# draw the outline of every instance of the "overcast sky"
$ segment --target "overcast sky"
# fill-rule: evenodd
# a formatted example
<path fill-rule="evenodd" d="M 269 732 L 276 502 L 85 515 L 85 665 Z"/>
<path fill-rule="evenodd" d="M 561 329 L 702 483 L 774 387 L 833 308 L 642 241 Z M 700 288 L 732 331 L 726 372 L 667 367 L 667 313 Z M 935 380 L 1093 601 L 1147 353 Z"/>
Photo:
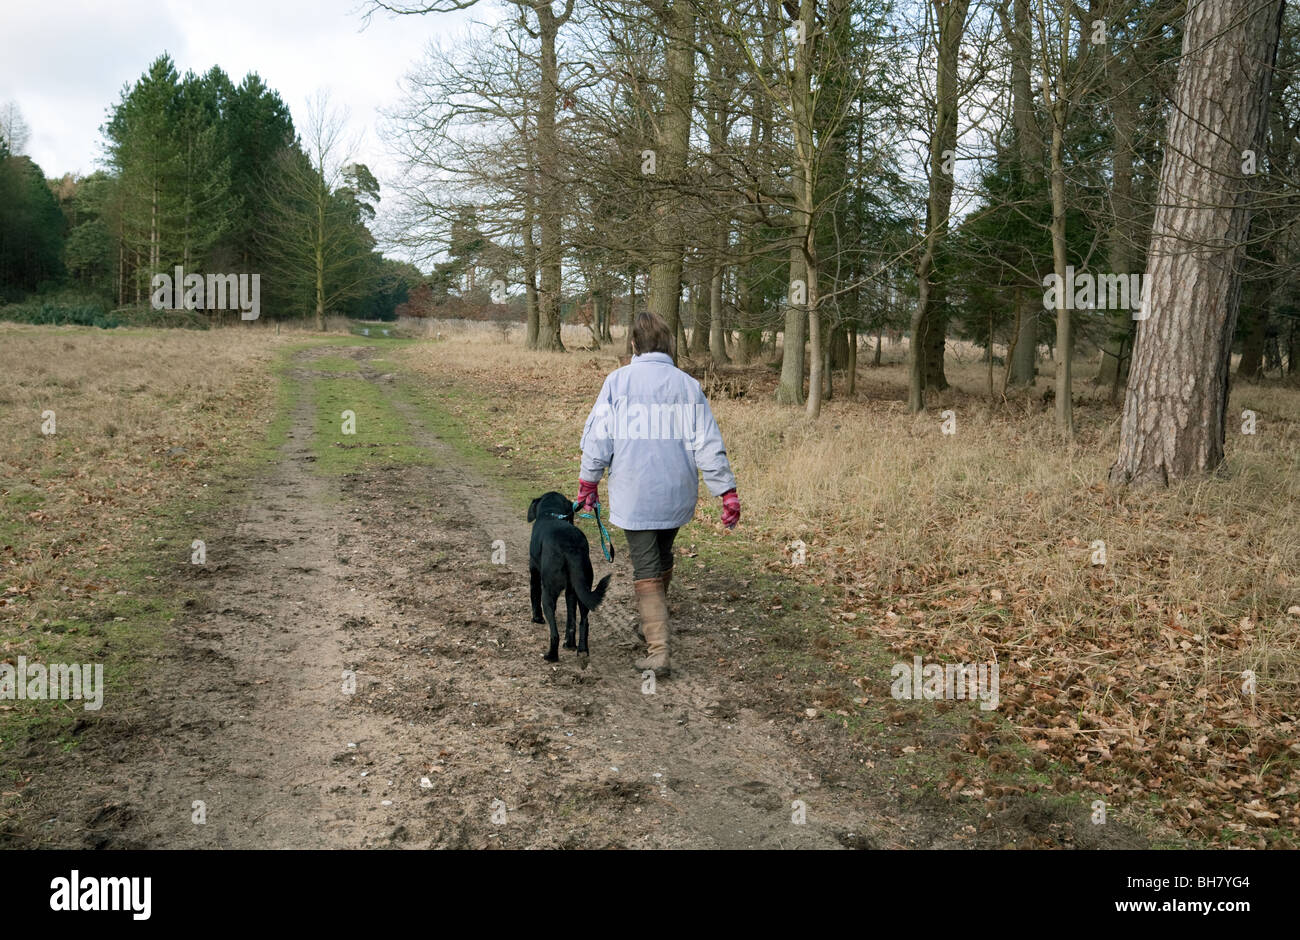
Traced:
<path fill-rule="evenodd" d="M 156 56 L 167 51 L 182 76 L 188 69 L 200 74 L 217 64 L 237 83 L 252 70 L 281 95 L 299 128 L 305 123 L 307 98 L 321 88 L 329 92 L 333 103 L 349 108 L 351 128 L 363 137 L 357 160 L 368 165 L 384 183 L 398 169 L 378 135 L 379 109 L 397 102 L 399 80 L 420 60 L 428 42 L 462 36 L 472 20 L 495 21 L 496 3 L 486 0 L 466 12 L 396 17 L 380 12 L 364 25 L 365 0 L 55 0 L 43 3 L 0 0 L 0 101 L 16 101 L 31 132 L 26 151 L 49 177 L 94 172 L 103 154 L 100 130 L 109 108 L 119 100 L 122 84 L 136 81 Z"/>

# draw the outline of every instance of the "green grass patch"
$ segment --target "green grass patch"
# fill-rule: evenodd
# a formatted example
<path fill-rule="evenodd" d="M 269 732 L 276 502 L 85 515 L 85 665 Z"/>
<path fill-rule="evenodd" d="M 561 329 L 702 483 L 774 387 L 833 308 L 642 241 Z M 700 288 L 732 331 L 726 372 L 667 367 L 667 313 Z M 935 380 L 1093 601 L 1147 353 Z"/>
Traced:
<path fill-rule="evenodd" d="M 310 380 L 310 393 L 314 402 L 313 444 L 317 470 L 332 476 L 356 472 L 379 463 L 386 465 L 427 463 L 430 455 L 413 440 L 411 427 L 379 385 L 362 379 L 318 377 Z"/>
<path fill-rule="evenodd" d="M 288 440 L 288 434 L 293 422 L 293 417 L 302 393 L 301 384 L 292 380 L 287 374 L 292 365 L 287 351 L 279 357 L 272 367 L 272 372 L 276 377 L 274 413 L 268 427 L 264 451 L 264 460 L 273 461 L 280 449 L 284 447 Z"/>
<path fill-rule="evenodd" d="M 339 355 L 327 355 L 312 360 L 309 367 L 314 371 L 336 373 L 355 373 L 360 371 L 360 366 L 357 360 Z"/>
<path fill-rule="evenodd" d="M 531 458 L 506 460 L 494 454 L 471 429 L 483 426 L 482 418 L 492 403 L 486 395 L 460 385 L 445 383 L 437 387 L 424 384 L 424 376 L 403 376 L 398 385 L 399 394 L 417 410 L 424 423 L 444 442 L 453 448 L 466 462 L 473 471 L 496 484 L 513 504 L 523 508 L 542 491 L 534 481 L 544 473 Z M 557 479 L 562 475 L 557 471 L 550 475 Z"/>

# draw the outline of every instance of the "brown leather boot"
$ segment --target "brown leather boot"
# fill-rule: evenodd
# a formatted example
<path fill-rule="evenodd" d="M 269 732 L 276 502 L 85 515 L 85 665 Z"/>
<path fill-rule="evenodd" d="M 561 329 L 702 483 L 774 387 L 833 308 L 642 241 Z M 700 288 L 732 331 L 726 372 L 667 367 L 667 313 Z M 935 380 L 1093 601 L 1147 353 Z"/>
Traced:
<path fill-rule="evenodd" d="M 647 644 L 647 656 L 635 662 L 637 670 L 653 670 L 657 678 L 665 678 L 671 675 L 668 642 L 669 629 L 667 604 L 664 589 L 664 578 L 660 576 L 655 578 L 638 580 L 634 583 L 643 634 Z"/>
<path fill-rule="evenodd" d="M 670 568 L 661 574 L 665 597 L 665 603 L 667 603 L 666 597 L 669 586 L 671 582 L 673 570 Z M 639 622 L 634 622 L 633 627 L 634 633 L 639 641 L 645 642 L 645 636 Z M 667 608 L 670 617 L 676 612 L 672 605 L 668 603 Z"/>

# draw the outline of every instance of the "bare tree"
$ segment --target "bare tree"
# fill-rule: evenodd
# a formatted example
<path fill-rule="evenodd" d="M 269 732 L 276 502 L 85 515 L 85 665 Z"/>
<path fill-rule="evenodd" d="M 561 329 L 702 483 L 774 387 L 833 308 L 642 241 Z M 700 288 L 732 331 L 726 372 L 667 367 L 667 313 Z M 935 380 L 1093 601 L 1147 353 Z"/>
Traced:
<path fill-rule="evenodd" d="M 0 105 L 0 140 L 4 141 L 10 154 L 15 155 L 23 154 L 30 136 L 30 129 L 23 117 L 21 111 L 16 102 L 9 100 Z"/>
<path fill-rule="evenodd" d="M 524 248 L 530 259 L 535 256 L 541 282 L 534 287 L 529 268 L 528 295 L 537 297 L 538 327 L 535 336 L 536 348 L 563 351 L 561 339 L 561 316 L 564 204 L 565 181 L 560 171 L 561 163 L 556 123 L 560 92 L 557 42 L 559 33 L 573 15 L 575 0 L 565 0 L 558 14 L 551 0 L 510 0 L 521 11 L 519 27 L 538 41 L 539 72 L 540 82 L 533 121 L 536 133 L 536 146 L 529 165 L 530 175 L 535 173 L 536 197 L 525 209 L 529 227 Z M 367 0 L 366 19 L 380 10 L 399 15 L 417 15 L 449 12 L 473 7 L 478 0 L 435 0 L 429 3 L 391 3 L 380 0 Z M 530 11 L 537 20 L 536 30 L 529 27 L 525 14 Z M 534 243 L 531 226 L 535 221 L 538 237 Z M 535 339 L 531 329 L 528 338 Z"/>
<path fill-rule="evenodd" d="M 354 220 L 346 214 L 348 194 L 352 193 L 353 156 L 357 142 L 345 133 L 348 110 L 331 106 L 328 97 L 321 91 L 308 102 L 307 121 L 301 133 L 301 150 L 289 147 L 280 154 L 264 220 L 263 238 L 268 258 L 281 277 L 294 283 L 306 275 L 317 330 L 323 330 L 326 312 L 359 292 L 365 276 L 364 269 L 358 262 L 358 244 L 349 235 L 355 231 Z"/>

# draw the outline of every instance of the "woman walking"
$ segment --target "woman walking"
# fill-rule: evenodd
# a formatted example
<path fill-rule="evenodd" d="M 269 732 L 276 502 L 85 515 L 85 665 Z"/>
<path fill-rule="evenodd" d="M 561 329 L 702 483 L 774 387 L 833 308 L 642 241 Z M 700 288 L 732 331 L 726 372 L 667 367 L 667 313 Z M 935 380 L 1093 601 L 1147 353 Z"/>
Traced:
<path fill-rule="evenodd" d="M 609 374 L 583 429 L 579 500 L 589 512 L 597 500 L 597 487 L 604 472 L 609 471 L 610 521 L 624 530 L 633 567 L 637 605 L 648 656 L 635 662 L 638 670 L 653 670 L 658 677 L 670 676 L 669 629 L 666 595 L 673 569 L 673 543 L 679 528 L 692 518 L 698 500 L 700 472 L 710 493 L 723 499 L 722 521 L 728 529 L 734 528 L 741 516 L 736 484 L 716 422 L 698 381 L 674 366 L 671 356 L 672 334 L 663 319 L 649 312 L 637 316 L 632 330 L 633 357 L 630 364 Z"/>

